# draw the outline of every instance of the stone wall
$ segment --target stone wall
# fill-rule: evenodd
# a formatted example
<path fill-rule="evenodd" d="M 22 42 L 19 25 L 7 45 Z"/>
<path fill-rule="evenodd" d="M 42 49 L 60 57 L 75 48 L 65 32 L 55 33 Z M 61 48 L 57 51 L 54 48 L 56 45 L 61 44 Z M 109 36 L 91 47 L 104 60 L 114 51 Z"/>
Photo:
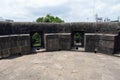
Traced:
<path fill-rule="evenodd" d="M 111 54 L 116 53 L 117 49 L 117 46 L 116 41 L 118 38 L 117 39 L 118 35 L 116 34 L 104 34 L 92 33 L 89 33 L 85 34 L 85 51 L 88 52 L 92 52 L 96 51 L 102 53 Z"/>
<path fill-rule="evenodd" d="M 11 23 L 12 33 L 13 34 L 28 34 L 33 31 L 41 31 L 45 33 L 71 33 L 75 31 L 82 31 L 86 33 L 97 33 L 95 32 L 99 33 L 114 34 L 118 34 L 116 33 L 120 32 L 120 23 L 111 23 L 113 22 L 109 23 L 86 23 L 81 22 L 77 23 Z"/>
<path fill-rule="evenodd" d="M 52 33 L 50 34 L 45 34 L 45 38 L 44 36 L 45 42 L 45 47 L 46 51 L 52 51 L 65 50 L 70 50 L 71 48 L 71 34 L 69 33 Z"/>
<path fill-rule="evenodd" d="M 30 36 L 27 34 L 21 34 L 23 35 L 20 34 L 18 35 L 8 35 L 0 36 L 0 58 L 5 58 L 11 56 L 9 55 L 20 54 L 24 54 L 32 52 L 31 51 L 30 40 Z"/>
<path fill-rule="evenodd" d="M 85 51 L 88 52 L 94 52 L 96 47 L 97 47 L 99 42 L 99 38 L 96 34 L 92 33 L 86 33 L 85 36 L 84 43 Z"/>
<path fill-rule="evenodd" d="M 8 35 L 12 34 L 12 24 L 10 23 L 4 22 L 0 22 L 0 35 Z"/>
<path fill-rule="evenodd" d="M 120 31 L 120 23 L 115 22 L 103 23 L 90 23 L 86 22 L 86 23 L 81 22 L 75 23 L 37 23 L 33 22 L 35 23 L 31 22 L 14 22 L 12 23 L 0 22 L 0 35 L 18 34 L 29 34 L 34 31 L 42 31 L 44 33 L 71 33 L 75 31 L 84 31 L 86 33 L 97 33 L 95 32 L 99 33 L 114 34 L 118 34 Z"/>
<path fill-rule="evenodd" d="M 91 51 L 93 52 L 97 46 L 99 52 L 108 53 L 113 53 L 120 50 L 120 44 L 119 39 L 120 41 L 120 36 L 116 36 L 116 34 L 120 33 L 120 23 L 115 22 L 103 23 L 86 23 L 82 22 L 76 23 L 45 23 L 21 22 L 5 23 L 7 22 L 0 22 L 0 33 L 1 37 L 0 38 L 0 45 L 1 51 L 0 55 L 4 56 L 5 53 L 5 56 L 8 56 L 12 54 L 19 53 L 21 52 L 22 53 L 30 51 L 31 46 L 30 39 L 31 36 L 27 36 L 27 37 L 18 34 L 29 34 L 30 34 L 33 32 L 41 32 L 44 37 L 44 33 L 45 35 L 45 43 L 46 47 L 44 47 L 48 50 L 70 50 L 71 46 L 70 45 L 72 41 L 71 41 L 72 39 L 70 35 L 62 35 L 67 33 L 69 34 L 74 32 L 78 32 L 91 33 L 93 34 L 84 35 L 86 36 L 85 41 L 87 41 L 83 43 L 85 43 L 85 47 L 86 51 Z M 29 43 L 26 45 L 28 45 L 26 48 L 25 43 L 25 42 Z M 9 35 L 7 36 L 1 36 L 3 35 Z M 13 34 L 17 34 L 19 35 L 14 36 L 16 35 Z M 109 47 L 107 46 L 105 45 L 109 45 Z M 44 41 L 41 42 L 44 43 Z M 11 47 L 10 48 L 10 49 L 7 48 Z M 25 50 L 28 49 L 28 51 Z M 52 33 L 53 35 L 50 34 Z M 106 35 L 109 34 L 111 35 Z M 59 34 L 56 34 L 57 33 Z M 62 33 L 64 34 L 61 34 Z M 8 40 L 10 41 L 7 41 Z"/>

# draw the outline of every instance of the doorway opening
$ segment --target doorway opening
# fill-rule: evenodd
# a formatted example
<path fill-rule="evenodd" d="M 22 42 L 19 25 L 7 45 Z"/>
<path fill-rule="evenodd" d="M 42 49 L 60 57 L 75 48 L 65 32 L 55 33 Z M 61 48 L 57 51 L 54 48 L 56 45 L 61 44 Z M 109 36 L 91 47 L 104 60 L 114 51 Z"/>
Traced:
<path fill-rule="evenodd" d="M 72 36 L 71 34 L 72 38 L 71 42 L 72 41 L 71 47 L 72 45 L 72 49 L 78 50 L 82 50 L 80 51 L 84 50 L 84 31 L 76 31 L 72 32 Z"/>
<path fill-rule="evenodd" d="M 44 33 L 40 31 L 34 31 L 30 33 L 31 37 L 31 47 L 33 52 L 40 51 L 38 50 L 44 49 Z"/>

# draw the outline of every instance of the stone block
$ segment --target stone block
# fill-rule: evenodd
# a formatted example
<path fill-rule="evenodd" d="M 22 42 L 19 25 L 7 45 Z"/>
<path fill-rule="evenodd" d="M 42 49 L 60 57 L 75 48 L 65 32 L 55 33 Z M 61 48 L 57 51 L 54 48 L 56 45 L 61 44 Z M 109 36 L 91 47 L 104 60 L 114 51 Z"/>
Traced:
<path fill-rule="evenodd" d="M 99 36 L 95 35 L 97 34 L 88 33 L 86 34 L 85 35 L 85 42 L 84 40 L 85 44 L 84 43 L 85 47 L 85 51 L 88 52 L 94 52 L 96 47 L 98 46 L 99 40 Z"/>
<path fill-rule="evenodd" d="M 47 51 L 52 51 L 65 50 L 70 50 L 71 48 L 71 34 L 69 33 L 53 33 L 49 34 L 45 34 L 44 38 L 45 40 L 45 47 Z"/>
<path fill-rule="evenodd" d="M 94 52 L 96 48 L 97 50 L 97 52 L 109 54 L 111 54 L 115 53 L 115 48 L 116 50 L 115 46 L 116 40 L 118 38 L 115 38 L 119 35 L 113 34 L 104 34 L 92 33 L 89 33 L 85 34 L 85 51 L 90 52 Z"/>
<path fill-rule="evenodd" d="M 22 46 L 21 49 L 21 54 L 28 54 L 32 51 L 31 50 L 30 46 Z"/>
<path fill-rule="evenodd" d="M 8 35 L 0 36 L 0 58 L 5 58 L 10 56 L 11 55 L 17 54 L 20 53 L 22 54 L 26 53 L 30 53 L 31 51 L 30 40 L 30 36 L 27 34 L 21 34 L 17 35 Z M 23 47 L 24 46 L 26 47 Z"/>
<path fill-rule="evenodd" d="M 10 49 L 2 49 L 1 53 L 1 57 L 4 58 L 11 56 L 10 55 Z"/>

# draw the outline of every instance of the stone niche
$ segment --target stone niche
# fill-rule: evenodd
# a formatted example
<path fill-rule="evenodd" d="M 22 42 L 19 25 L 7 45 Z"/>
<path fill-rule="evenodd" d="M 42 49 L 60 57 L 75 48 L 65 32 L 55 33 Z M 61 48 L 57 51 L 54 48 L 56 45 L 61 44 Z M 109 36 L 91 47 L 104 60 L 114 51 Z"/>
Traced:
<path fill-rule="evenodd" d="M 71 48 L 71 33 L 48 33 L 50 34 L 46 34 L 44 35 L 45 45 L 46 51 L 53 51 L 66 50 L 70 50 Z"/>
<path fill-rule="evenodd" d="M 88 52 L 95 52 L 93 51 L 97 50 L 97 52 L 108 54 L 112 54 L 116 53 L 117 49 L 116 51 L 117 47 L 115 47 L 119 45 L 116 44 L 116 41 L 118 37 L 118 35 L 116 34 L 105 34 L 91 33 L 86 33 L 85 36 L 85 51 Z"/>

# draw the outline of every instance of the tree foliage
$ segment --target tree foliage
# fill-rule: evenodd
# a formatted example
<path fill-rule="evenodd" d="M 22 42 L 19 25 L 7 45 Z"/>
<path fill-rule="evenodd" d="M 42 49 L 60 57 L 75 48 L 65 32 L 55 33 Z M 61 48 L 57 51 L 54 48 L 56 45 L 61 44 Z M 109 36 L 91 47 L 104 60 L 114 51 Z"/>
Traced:
<path fill-rule="evenodd" d="M 36 32 L 36 34 L 35 32 L 32 36 L 32 44 L 33 46 L 37 44 L 40 45 L 40 34 Z"/>
<path fill-rule="evenodd" d="M 77 33 L 74 34 L 74 39 L 76 42 L 80 42 L 81 38 L 82 40 L 81 34 L 77 32 Z"/>
<path fill-rule="evenodd" d="M 59 23 L 63 23 L 64 21 L 58 17 L 50 16 L 52 15 L 48 14 L 44 17 L 41 17 L 37 18 L 36 22 L 45 22 L 48 23 L 46 22 Z"/>

